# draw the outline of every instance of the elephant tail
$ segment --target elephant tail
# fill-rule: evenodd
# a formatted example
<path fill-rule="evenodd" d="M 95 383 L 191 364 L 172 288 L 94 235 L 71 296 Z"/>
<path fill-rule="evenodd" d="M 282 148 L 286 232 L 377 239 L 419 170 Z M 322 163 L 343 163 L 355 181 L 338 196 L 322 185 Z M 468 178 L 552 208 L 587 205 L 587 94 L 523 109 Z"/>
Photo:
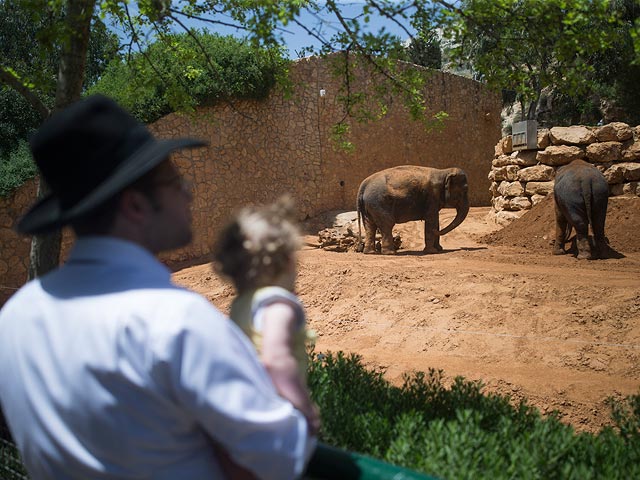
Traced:
<path fill-rule="evenodd" d="M 358 192 L 357 199 L 357 206 L 356 204 L 358 227 L 358 238 L 356 247 L 356 251 L 360 252 L 364 250 L 364 244 L 362 240 L 361 224 L 364 222 L 365 209 L 364 194 L 364 189 L 361 187 Z"/>
<path fill-rule="evenodd" d="M 585 190 L 583 195 L 588 223 L 588 226 L 591 226 L 593 229 L 593 211 L 592 213 L 593 205 L 593 201 L 594 195 L 592 182 L 589 182 L 588 186 Z"/>

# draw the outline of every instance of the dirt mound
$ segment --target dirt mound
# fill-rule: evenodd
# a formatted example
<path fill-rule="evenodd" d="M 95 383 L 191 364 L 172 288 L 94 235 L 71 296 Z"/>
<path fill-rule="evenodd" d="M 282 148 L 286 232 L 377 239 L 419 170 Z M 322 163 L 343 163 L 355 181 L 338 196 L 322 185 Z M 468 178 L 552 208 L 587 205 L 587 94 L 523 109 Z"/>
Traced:
<path fill-rule="evenodd" d="M 520 218 L 515 220 L 502 229 L 491 233 L 481 238 L 481 241 L 489 245 L 504 246 L 524 247 L 533 252 L 551 251 L 551 244 L 555 235 L 555 216 L 553 200 L 553 195 L 549 195 Z M 618 196 L 609 199 L 605 232 L 613 249 L 623 254 L 627 252 L 640 252 L 640 197 Z"/>

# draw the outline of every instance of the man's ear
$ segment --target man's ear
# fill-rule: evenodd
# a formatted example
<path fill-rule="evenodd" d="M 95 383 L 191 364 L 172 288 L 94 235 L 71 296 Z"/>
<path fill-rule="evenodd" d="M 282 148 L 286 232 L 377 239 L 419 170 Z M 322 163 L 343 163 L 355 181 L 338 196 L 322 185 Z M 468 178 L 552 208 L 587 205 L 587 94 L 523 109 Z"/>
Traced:
<path fill-rule="evenodd" d="M 119 207 L 122 214 L 127 220 L 137 223 L 142 223 L 152 208 L 150 199 L 141 192 L 133 189 L 125 189 L 122 193 L 120 197 Z"/>

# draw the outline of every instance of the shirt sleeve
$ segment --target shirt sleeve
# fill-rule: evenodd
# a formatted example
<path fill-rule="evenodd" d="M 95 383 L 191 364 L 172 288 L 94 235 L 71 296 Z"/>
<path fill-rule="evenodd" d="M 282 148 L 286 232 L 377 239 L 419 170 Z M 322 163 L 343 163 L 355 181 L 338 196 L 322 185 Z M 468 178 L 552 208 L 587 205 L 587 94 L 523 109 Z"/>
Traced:
<path fill-rule="evenodd" d="M 185 326 L 171 343 L 171 372 L 173 387 L 178 400 L 212 438 L 226 449 L 234 461 L 254 472 L 259 478 L 270 479 L 296 478 L 302 474 L 313 449 L 313 443 L 308 436 L 306 420 L 290 403 L 279 396 L 266 372 L 260 363 L 253 347 L 239 328 L 203 300 L 187 307 Z"/>
<path fill-rule="evenodd" d="M 253 300 L 252 305 L 252 318 L 253 326 L 258 332 L 262 332 L 264 327 L 264 312 L 265 308 L 277 302 L 281 302 L 286 303 L 292 307 L 295 313 L 296 318 L 295 323 L 297 329 L 305 328 L 306 322 L 304 309 L 301 302 L 296 296 L 277 287 L 269 287 L 264 289 L 264 293 L 257 294 Z"/>

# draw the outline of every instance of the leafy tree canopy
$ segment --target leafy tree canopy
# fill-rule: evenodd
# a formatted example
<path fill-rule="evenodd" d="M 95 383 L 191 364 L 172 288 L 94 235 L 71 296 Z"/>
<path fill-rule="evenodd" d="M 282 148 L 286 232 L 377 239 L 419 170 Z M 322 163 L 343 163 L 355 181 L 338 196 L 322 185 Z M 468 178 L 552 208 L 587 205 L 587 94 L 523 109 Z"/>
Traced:
<path fill-rule="evenodd" d="M 87 93 L 102 93 L 112 97 L 141 121 L 149 123 L 172 111 L 192 109 L 195 105 L 225 101 L 231 98 L 264 98 L 277 79 L 285 76 L 287 63 L 278 47 L 255 49 L 246 41 L 230 36 L 221 36 L 201 31 L 190 31 L 189 33 L 171 34 L 161 34 L 160 40 L 150 45 L 141 52 L 135 52 L 111 63 L 97 83 Z"/>
<path fill-rule="evenodd" d="M 43 112 L 36 109 L 16 86 L 21 85 L 43 105 L 43 111 L 50 110 L 54 105 L 60 51 L 59 30 L 64 18 L 64 10 L 51 7 L 44 1 L 31 0 L 27 2 L 0 0 L 0 43 L 2 50 L 0 61 L 0 160 L 6 161 L 9 155 L 17 149 L 20 142 L 41 123 Z M 87 55 L 85 87 L 95 82 L 100 76 L 108 61 L 114 57 L 119 47 L 119 42 L 116 35 L 110 32 L 101 20 L 96 17 L 92 23 Z"/>
<path fill-rule="evenodd" d="M 544 88 L 553 87 L 557 92 L 572 95 L 579 95 L 588 90 L 594 69 L 591 57 L 614 47 L 619 39 L 619 30 L 622 20 L 618 12 L 613 8 L 610 0 L 462 0 L 458 7 L 448 6 L 442 18 L 445 36 L 452 46 L 451 53 L 454 59 L 462 62 L 470 60 L 479 78 L 495 88 L 515 91 L 527 117 L 534 118 L 536 105 Z"/>

